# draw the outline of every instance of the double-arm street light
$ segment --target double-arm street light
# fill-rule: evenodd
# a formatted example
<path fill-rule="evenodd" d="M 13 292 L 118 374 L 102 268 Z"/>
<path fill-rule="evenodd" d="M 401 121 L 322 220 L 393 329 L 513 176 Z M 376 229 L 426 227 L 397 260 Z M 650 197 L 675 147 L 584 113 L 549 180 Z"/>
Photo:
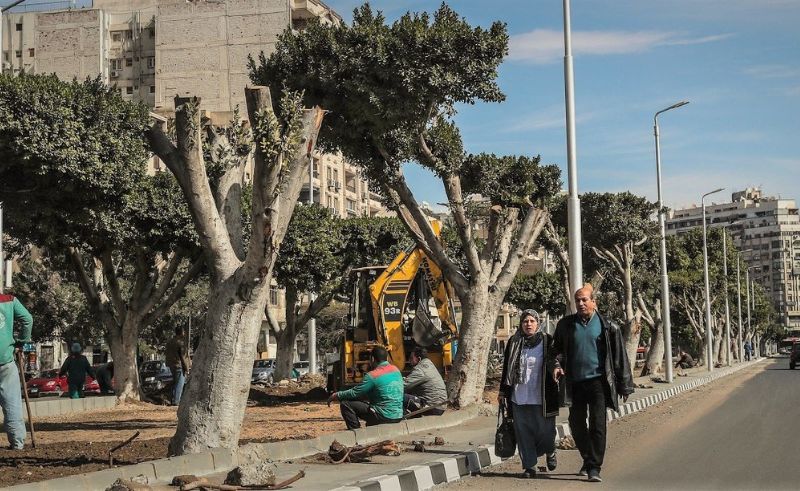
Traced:
<path fill-rule="evenodd" d="M 689 103 L 688 101 L 681 101 L 655 113 L 654 118 L 654 129 L 657 179 L 658 215 L 660 235 L 661 288 L 662 308 L 662 322 L 665 347 L 665 372 L 667 384 L 673 382 L 671 328 L 669 286 L 666 253 L 665 222 L 665 212 L 663 203 L 662 192 L 660 141 L 658 118 L 660 114 L 673 109 L 681 107 Z"/>
<path fill-rule="evenodd" d="M 705 203 L 705 198 L 710 195 L 717 193 L 724 190 L 724 188 L 719 188 L 702 195 L 701 199 L 702 211 L 703 239 L 704 276 L 705 290 L 706 316 L 706 359 L 707 371 L 711 372 L 713 369 L 713 362 L 712 360 L 713 354 L 711 320 L 711 305 L 710 296 L 709 273 L 708 263 L 707 240 L 706 210 Z"/>

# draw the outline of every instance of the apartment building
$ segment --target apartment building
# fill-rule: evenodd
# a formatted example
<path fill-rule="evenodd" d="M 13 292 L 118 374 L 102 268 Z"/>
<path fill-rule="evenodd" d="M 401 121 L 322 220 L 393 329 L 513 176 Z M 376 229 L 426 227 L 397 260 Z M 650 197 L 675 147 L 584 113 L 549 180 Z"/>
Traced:
<path fill-rule="evenodd" d="M 319 0 L 225 0 L 221 1 L 149 0 L 94 0 L 91 7 L 51 11 L 5 13 L 2 20 L 2 66 L 4 71 L 35 73 L 54 73 L 63 79 L 99 77 L 111 85 L 116 85 L 124 98 L 145 103 L 157 112 L 168 113 L 174 109 L 173 99 L 176 94 L 200 96 L 204 111 L 230 113 L 237 105 L 244 108 L 244 88 L 249 82 L 247 64 L 248 56 L 256 57 L 262 52 L 268 55 L 273 50 L 279 34 L 288 28 L 301 29 L 312 17 L 327 23 L 340 23 L 342 18 Z"/>
<path fill-rule="evenodd" d="M 315 154 L 313 165 L 313 201 L 332 210 L 336 215 L 343 218 L 361 216 L 372 217 L 387 216 L 394 215 L 382 204 L 380 195 L 369 190 L 368 182 L 361 177 L 359 168 L 346 160 L 341 153 Z M 299 202 L 309 202 L 309 192 L 310 186 L 308 171 L 305 175 L 306 183 L 301 191 Z"/>
<path fill-rule="evenodd" d="M 800 218 L 795 200 L 776 197 L 764 197 L 760 188 L 749 188 L 732 194 L 731 202 L 715 203 L 706 206 L 707 224 L 711 227 L 727 226 L 734 242 L 743 252 L 742 257 L 750 268 L 750 276 L 763 287 L 772 300 L 779 315 L 779 322 L 788 329 L 800 329 Z M 670 211 L 666 224 L 668 235 L 677 234 L 702 226 L 702 207 L 696 206 Z"/>

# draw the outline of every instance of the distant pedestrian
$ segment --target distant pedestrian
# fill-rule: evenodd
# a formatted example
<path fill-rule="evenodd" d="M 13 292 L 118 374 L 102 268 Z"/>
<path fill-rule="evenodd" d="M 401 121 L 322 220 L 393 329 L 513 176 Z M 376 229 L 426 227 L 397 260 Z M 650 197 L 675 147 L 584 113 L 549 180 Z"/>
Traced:
<path fill-rule="evenodd" d="M 405 412 L 413 412 L 426 407 L 436 407 L 421 414 L 423 416 L 440 415 L 444 413 L 444 408 L 440 407 L 446 404 L 448 399 L 446 387 L 440 372 L 428 357 L 426 349 L 418 346 L 413 349 L 409 357 L 409 362 L 414 369 L 404 378 L 404 393 L 403 399 Z"/>
<path fill-rule="evenodd" d="M 745 357 L 745 361 L 749 361 L 751 360 L 752 352 L 752 344 L 748 341 L 744 343 Z"/>
<path fill-rule="evenodd" d="M 165 352 L 166 363 L 172 374 L 173 384 L 173 405 L 179 405 L 186 378 L 191 365 L 187 352 L 184 337 L 184 332 L 182 326 L 175 327 L 175 336 L 167 342 Z"/>
<path fill-rule="evenodd" d="M 622 397 L 624 403 L 634 391 L 633 379 L 621 332 L 617 325 L 601 316 L 597 310 L 592 286 L 587 284 L 575 293 L 577 313 L 564 317 L 558 322 L 553 338 L 553 347 L 548 354 L 549 366 L 555 380 L 565 375 L 566 385 L 564 405 L 570 406 L 569 421 L 571 432 L 583 460 L 579 475 L 587 475 L 590 482 L 599 482 L 606 447 L 607 407 L 619 411 L 618 397 Z"/>
<path fill-rule="evenodd" d="M 22 404 L 22 390 L 19 371 L 15 362 L 16 352 L 22 349 L 24 343 L 30 342 L 33 321 L 31 315 L 17 298 L 11 295 L 0 294 L 0 404 L 4 417 L 4 425 L 11 450 L 23 450 L 25 440 L 25 429 Z M 14 325 L 16 321 L 18 329 L 18 335 L 14 336 Z"/>
<path fill-rule="evenodd" d="M 676 363 L 675 368 L 687 369 L 695 366 L 695 362 L 692 356 L 688 353 L 680 349 L 678 355 L 678 359 Z"/>
<path fill-rule="evenodd" d="M 525 478 L 534 478 L 536 474 L 536 464 L 539 456 L 546 455 L 547 468 L 552 471 L 557 467 L 555 440 L 556 436 L 555 419 L 559 412 L 558 399 L 558 386 L 551 371 L 547 370 L 545 360 L 552 344 L 552 337 L 540 330 L 540 316 L 535 310 L 524 310 L 521 315 L 519 328 L 515 334 L 509 339 L 505 349 L 499 397 L 499 402 L 510 402 L 514 431 Z"/>
<path fill-rule="evenodd" d="M 75 341 L 71 346 L 70 354 L 62 365 L 59 374 L 60 377 L 67 376 L 69 395 L 70 399 L 78 399 L 82 397 L 83 391 L 83 387 L 86 381 L 86 377 L 96 378 L 94 370 L 87 358 L 82 353 L 82 346 Z"/>
<path fill-rule="evenodd" d="M 371 371 L 365 374 L 362 383 L 348 390 L 333 393 L 328 400 L 328 404 L 334 401 L 340 401 L 340 411 L 348 429 L 356 429 L 361 427 L 360 420 L 364 420 L 368 426 L 390 423 L 401 422 L 403 415 L 403 378 L 399 369 L 388 362 L 388 351 L 384 348 L 376 345 L 370 353 L 370 360 Z M 363 397 L 369 402 L 362 402 Z"/>

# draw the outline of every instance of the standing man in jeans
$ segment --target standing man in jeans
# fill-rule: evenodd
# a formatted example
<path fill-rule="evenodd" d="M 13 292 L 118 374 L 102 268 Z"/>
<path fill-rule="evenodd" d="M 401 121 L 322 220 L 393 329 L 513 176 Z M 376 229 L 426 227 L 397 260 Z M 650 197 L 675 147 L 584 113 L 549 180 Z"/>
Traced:
<path fill-rule="evenodd" d="M 173 381 L 173 405 L 179 405 L 183 389 L 185 382 L 185 378 L 188 373 L 191 363 L 188 356 L 184 339 L 184 332 L 182 326 L 178 326 L 175 330 L 175 336 L 167 342 L 165 353 L 166 363 L 172 373 Z"/>
<path fill-rule="evenodd" d="M 588 481 L 601 482 L 600 474 L 606 446 L 606 407 L 619 411 L 618 397 L 622 397 L 624 402 L 634 391 L 632 375 L 621 331 L 617 325 L 601 316 L 596 310 L 593 288 L 588 284 L 575 293 L 577 313 L 563 318 L 557 324 L 553 341 L 553 347 L 548 354 L 548 361 L 555 380 L 565 376 L 566 384 L 563 405 L 570 407 L 569 422 L 572 434 L 584 462 L 578 475 L 588 475 Z"/>
<path fill-rule="evenodd" d="M 25 429 L 23 415 L 20 376 L 15 360 L 16 349 L 21 349 L 23 344 L 30 341 L 32 326 L 32 316 L 14 296 L 0 294 L 0 403 L 4 416 L 4 424 L 11 450 L 23 450 L 25 440 Z M 19 335 L 15 337 L 13 331 L 15 320 L 18 324 Z"/>

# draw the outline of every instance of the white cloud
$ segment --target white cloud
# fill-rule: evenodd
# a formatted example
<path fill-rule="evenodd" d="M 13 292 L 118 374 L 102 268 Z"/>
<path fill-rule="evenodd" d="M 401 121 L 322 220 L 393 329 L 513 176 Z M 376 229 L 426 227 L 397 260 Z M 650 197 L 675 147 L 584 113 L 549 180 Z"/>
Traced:
<path fill-rule="evenodd" d="M 731 34 L 723 34 L 694 38 L 683 37 L 678 33 L 663 31 L 573 31 L 572 36 L 573 53 L 583 55 L 606 55 L 640 53 L 659 46 L 700 44 L 719 41 L 728 38 Z M 563 58 L 563 32 L 559 30 L 537 29 L 529 32 L 513 36 L 510 41 L 510 50 L 509 59 L 542 64 L 553 62 Z"/>
<path fill-rule="evenodd" d="M 757 78 L 767 79 L 782 78 L 791 78 L 800 77 L 800 68 L 794 65 L 778 64 L 770 64 L 768 65 L 757 65 L 748 67 L 744 69 L 745 73 Z"/>

